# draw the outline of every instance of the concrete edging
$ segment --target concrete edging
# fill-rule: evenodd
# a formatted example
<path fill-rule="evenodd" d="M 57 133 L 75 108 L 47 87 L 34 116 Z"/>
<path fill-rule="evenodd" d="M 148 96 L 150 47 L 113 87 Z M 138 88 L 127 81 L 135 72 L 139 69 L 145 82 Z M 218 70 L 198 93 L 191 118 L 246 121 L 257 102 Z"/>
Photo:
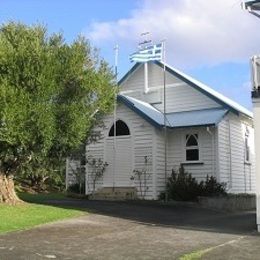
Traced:
<path fill-rule="evenodd" d="M 244 211 L 255 210 L 256 208 L 256 196 L 249 194 L 238 195 L 240 194 L 237 195 L 229 195 L 225 197 L 199 197 L 198 200 L 199 204 L 203 207 L 220 210 L 229 211 Z"/>

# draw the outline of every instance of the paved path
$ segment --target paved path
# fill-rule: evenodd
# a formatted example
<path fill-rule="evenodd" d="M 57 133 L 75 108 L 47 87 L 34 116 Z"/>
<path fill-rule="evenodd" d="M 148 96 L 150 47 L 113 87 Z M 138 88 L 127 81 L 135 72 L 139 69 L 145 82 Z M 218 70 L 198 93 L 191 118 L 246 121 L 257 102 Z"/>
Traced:
<path fill-rule="evenodd" d="M 71 200 L 49 202 L 60 207 L 66 206 L 79 207 L 94 213 L 72 219 L 41 226 L 30 230 L 10 233 L 0 236 L 0 259 L 27 259 L 31 260 L 38 259 L 122 259 L 177 259 L 183 255 L 198 250 L 213 249 L 203 255 L 204 259 L 260 259 L 260 237 L 254 234 L 255 217 L 254 213 L 232 214 L 226 214 L 209 210 L 201 209 L 195 207 L 178 205 L 170 206 L 165 206 L 157 204 L 143 203 L 102 202 Z"/>

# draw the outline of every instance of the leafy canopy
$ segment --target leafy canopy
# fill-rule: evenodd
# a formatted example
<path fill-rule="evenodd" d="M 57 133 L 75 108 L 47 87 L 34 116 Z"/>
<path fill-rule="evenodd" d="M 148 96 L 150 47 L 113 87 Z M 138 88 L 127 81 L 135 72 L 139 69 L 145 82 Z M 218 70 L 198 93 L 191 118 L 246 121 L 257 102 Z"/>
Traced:
<path fill-rule="evenodd" d="M 109 111 L 113 105 L 115 86 L 114 77 L 107 63 L 99 57 L 97 52 L 86 39 L 80 37 L 70 44 L 65 42 L 62 34 L 56 34 L 48 35 L 46 27 L 40 25 L 30 26 L 19 23 L 11 22 L 0 26 L 0 172 L 7 174 L 15 171 L 30 161 L 40 162 L 48 158 L 52 160 L 58 159 L 68 155 L 72 149 L 76 148 L 87 136 L 96 119 Z"/>

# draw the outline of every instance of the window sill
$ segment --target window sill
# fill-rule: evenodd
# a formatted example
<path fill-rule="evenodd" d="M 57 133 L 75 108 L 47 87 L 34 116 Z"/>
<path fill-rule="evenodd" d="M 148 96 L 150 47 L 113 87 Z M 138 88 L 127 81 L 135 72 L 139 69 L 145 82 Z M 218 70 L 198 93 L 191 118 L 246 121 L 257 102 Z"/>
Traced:
<path fill-rule="evenodd" d="M 204 162 L 200 161 L 184 161 L 186 162 L 182 162 L 181 165 L 204 165 Z"/>

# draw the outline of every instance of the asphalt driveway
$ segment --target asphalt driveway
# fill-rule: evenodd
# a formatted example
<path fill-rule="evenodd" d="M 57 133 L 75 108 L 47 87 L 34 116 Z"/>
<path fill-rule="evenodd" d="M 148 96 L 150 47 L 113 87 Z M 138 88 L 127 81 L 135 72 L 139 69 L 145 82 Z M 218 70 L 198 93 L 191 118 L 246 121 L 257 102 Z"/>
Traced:
<path fill-rule="evenodd" d="M 0 236 L 0 259 L 80 259 L 178 259 L 182 256 L 195 251 L 203 250 L 202 259 L 260 259 L 260 236 L 256 235 L 255 228 L 255 212 L 237 213 L 224 213 L 195 207 L 191 205 L 165 205 L 154 203 L 123 202 L 87 201 L 68 199 L 59 201 L 51 201 L 47 203 L 60 207 L 68 206 L 79 207 L 91 213 L 77 218 L 62 221 L 37 227 L 30 230 L 10 233 Z"/>

